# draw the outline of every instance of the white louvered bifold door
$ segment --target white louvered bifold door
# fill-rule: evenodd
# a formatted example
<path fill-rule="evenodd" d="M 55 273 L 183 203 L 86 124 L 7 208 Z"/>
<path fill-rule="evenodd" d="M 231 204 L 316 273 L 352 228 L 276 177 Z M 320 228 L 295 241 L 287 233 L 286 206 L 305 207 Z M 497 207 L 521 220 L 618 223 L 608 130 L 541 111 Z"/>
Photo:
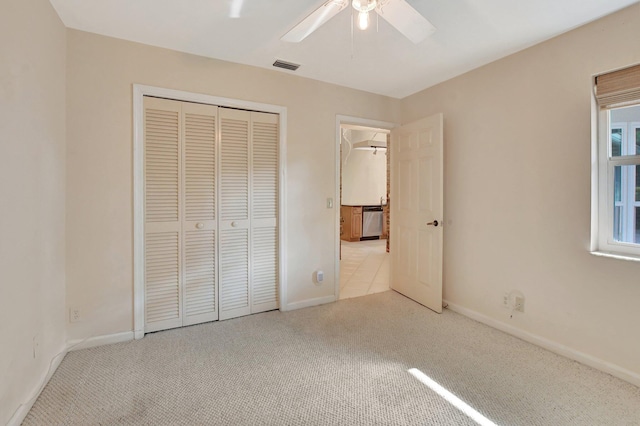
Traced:
<path fill-rule="evenodd" d="M 145 267 L 145 332 L 149 332 L 182 326 L 182 308 L 180 278 L 181 274 L 180 207 L 181 145 L 180 103 L 166 100 L 144 97 L 144 167 Z"/>
<path fill-rule="evenodd" d="M 250 226 L 249 215 L 249 202 L 250 126 L 251 112 L 220 108 L 219 113 L 220 132 L 219 219 L 220 238 L 219 245 L 220 320 L 251 314 L 249 283 L 249 260 L 250 256 L 249 235 Z"/>
<path fill-rule="evenodd" d="M 220 319 L 226 319 L 278 308 L 278 172 L 279 116 L 274 114 L 252 112 L 199 104 L 144 97 L 145 299 L 145 333 Z"/>
<path fill-rule="evenodd" d="M 272 114 L 251 112 L 251 121 L 252 160 L 251 169 L 251 274 L 251 313 L 278 309 L 278 228 L 277 224 L 278 210 L 278 146 L 279 136 L 278 115 Z"/>
<path fill-rule="evenodd" d="M 190 325 L 218 319 L 216 273 L 216 144 L 217 106 L 189 103 L 184 102 L 182 106 L 183 128 L 183 201 L 183 278 L 182 282 L 183 308 L 183 325 Z"/>

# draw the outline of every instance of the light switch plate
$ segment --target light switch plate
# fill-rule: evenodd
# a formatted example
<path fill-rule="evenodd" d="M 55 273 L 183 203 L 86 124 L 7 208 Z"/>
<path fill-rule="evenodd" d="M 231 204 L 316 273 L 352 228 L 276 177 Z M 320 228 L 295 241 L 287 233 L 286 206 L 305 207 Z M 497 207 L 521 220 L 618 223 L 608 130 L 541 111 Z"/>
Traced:
<path fill-rule="evenodd" d="M 332 209 L 334 205 L 334 203 L 333 198 L 327 198 L 326 202 L 327 206 L 328 209 Z"/>

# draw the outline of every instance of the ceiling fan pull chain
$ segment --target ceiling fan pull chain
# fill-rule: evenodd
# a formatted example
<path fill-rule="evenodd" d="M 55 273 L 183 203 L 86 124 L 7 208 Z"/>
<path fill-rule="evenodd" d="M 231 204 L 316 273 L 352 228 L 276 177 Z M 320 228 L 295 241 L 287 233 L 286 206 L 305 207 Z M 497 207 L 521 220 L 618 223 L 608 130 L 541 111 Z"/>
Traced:
<path fill-rule="evenodd" d="M 352 12 L 351 27 L 351 60 L 355 59 L 354 58 L 354 21 L 355 17 L 354 13 L 354 9 L 352 7 L 351 14 Z"/>

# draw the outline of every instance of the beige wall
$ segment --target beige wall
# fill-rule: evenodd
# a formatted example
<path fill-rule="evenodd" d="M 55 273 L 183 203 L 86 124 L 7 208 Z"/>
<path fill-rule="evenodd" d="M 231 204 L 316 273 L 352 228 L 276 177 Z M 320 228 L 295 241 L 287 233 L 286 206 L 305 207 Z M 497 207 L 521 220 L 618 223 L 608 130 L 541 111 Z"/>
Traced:
<path fill-rule="evenodd" d="M 452 222 L 445 228 L 444 279 L 446 300 L 460 306 L 640 374 L 640 308 L 640 263 L 596 257 L 590 254 L 591 106 L 591 79 L 594 74 L 640 62 L 640 4 L 414 95 L 402 100 L 402 121 L 407 122 L 438 112 L 445 113 L 445 217 Z M 526 298 L 526 312 L 511 319 L 501 305 L 503 292 L 514 289 L 522 291 Z"/>
<path fill-rule="evenodd" d="M 393 99 L 271 71 L 176 52 L 77 31 L 68 30 L 68 61 L 67 112 L 68 116 L 67 195 L 67 305 L 82 310 L 83 321 L 69 325 L 69 339 L 128 331 L 132 330 L 133 283 L 132 230 L 132 84 L 136 83 L 288 107 L 287 150 L 287 255 L 288 301 L 291 303 L 333 295 L 335 287 L 333 277 L 335 250 L 335 209 L 326 209 L 326 198 L 335 196 L 335 127 L 336 113 L 386 121 L 399 121 L 399 101 Z M 322 285 L 313 284 L 313 272 L 318 268 L 324 269 L 326 278 Z"/>
<path fill-rule="evenodd" d="M 5 0 L 0 7 L 0 173 L 0 423 L 5 425 L 23 402 L 27 401 L 46 374 L 51 359 L 65 345 L 65 262 L 65 229 L 64 216 L 65 194 L 65 29 L 47 0 Z M 33 338 L 37 335 L 40 342 L 37 358 L 33 358 Z"/>

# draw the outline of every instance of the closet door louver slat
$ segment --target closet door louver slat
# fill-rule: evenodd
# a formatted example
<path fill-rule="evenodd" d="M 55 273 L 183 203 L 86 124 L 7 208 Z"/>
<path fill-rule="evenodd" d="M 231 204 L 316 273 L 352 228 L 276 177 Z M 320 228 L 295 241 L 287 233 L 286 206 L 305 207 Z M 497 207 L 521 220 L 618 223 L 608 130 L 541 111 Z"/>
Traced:
<path fill-rule="evenodd" d="M 180 190 L 180 108 L 175 102 L 151 98 L 144 98 L 144 120 L 145 230 L 145 331 L 149 332 L 182 326 L 182 317 L 180 276 L 181 272 L 180 251 L 180 213 L 179 208 Z"/>

